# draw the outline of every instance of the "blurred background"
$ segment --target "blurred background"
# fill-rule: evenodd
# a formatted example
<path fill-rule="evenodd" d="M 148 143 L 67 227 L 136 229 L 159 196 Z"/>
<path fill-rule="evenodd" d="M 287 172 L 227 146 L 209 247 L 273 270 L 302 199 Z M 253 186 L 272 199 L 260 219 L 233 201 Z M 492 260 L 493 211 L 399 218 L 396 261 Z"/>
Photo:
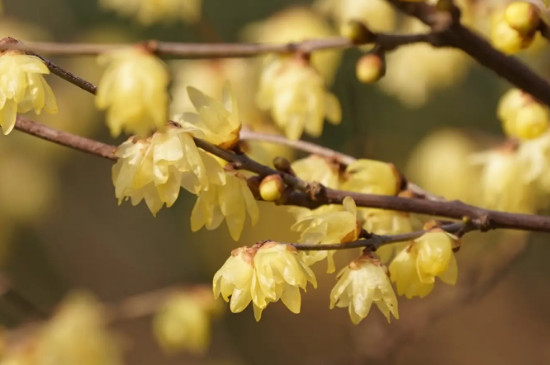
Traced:
<path fill-rule="evenodd" d="M 231 314 L 224 302 L 212 322 L 210 346 L 201 354 L 162 348 L 155 337 L 153 311 L 108 316 L 127 299 L 174 288 L 193 288 L 204 283 L 209 293 L 212 277 L 234 248 L 261 240 L 295 241 L 298 237 L 287 228 L 293 223 L 286 208 L 261 203 L 260 222 L 253 228 L 247 223 L 241 242 L 233 242 L 224 226 L 215 231 L 190 232 L 189 220 L 194 197 L 183 192 L 174 206 L 152 217 L 145 205 L 117 204 L 111 180 L 111 162 L 48 143 L 16 131 L 0 140 L 0 255 L 4 290 L 0 298 L 0 322 L 11 331 L 51 316 L 70 292 L 84 290 L 96 298 L 83 301 L 106 303 L 104 321 L 121 356 L 102 363 L 151 364 L 377 364 L 474 364 L 547 364 L 550 360 L 550 297 L 547 234 L 523 235 L 503 232 L 469 235 L 458 253 L 459 279 L 456 288 L 439 283 L 428 299 L 399 300 L 401 320 L 388 324 L 376 309 L 358 326 L 352 325 L 345 309 L 328 310 L 328 295 L 336 279 L 324 272 L 324 264 L 315 266 L 320 288 L 303 293 L 302 314 L 294 315 L 279 303 L 270 305 L 256 324 L 250 308 L 239 314 Z M 456 51 L 432 55 L 433 49 L 406 48 L 387 55 L 387 75 L 379 84 L 361 84 L 355 77 L 355 65 L 364 50 L 320 53 L 314 61 L 331 91 L 339 98 L 343 113 L 341 126 L 326 124 L 321 138 L 305 138 L 351 155 L 392 162 L 412 180 L 434 193 L 482 204 L 480 181 L 467 156 L 493 147 L 505 140 L 495 111 L 500 97 L 510 86 Z M 26 41 L 96 42 L 134 42 L 151 39 L 186 42 L 285 41 L 337 35 L 339 26 L 362 1 L 329 1 L 203 1 L 200 17 L 191 15 L 160 21 L 146 15 L 139 19 L 118 9 L 117 1 L 75 0 L 3 0 L 0 34 Z M 277 133 L 268 113 L 258 110 L 254 103 L 261 61 L 245 60 L 168 61 L 173 75 L 171 112 L 176 113 L 188 110 L 184 87 L 193 85 L 217 98 L 226 79 L 233 83 L 247 123 L 255 130 Z M 111 139 L 102 114 L 95 109 L 92 96 L 53 76 L 47 78 L 57 97 L 60 113 L 31 118 L 60 129 L 117 145 L 125 138 Z M 384 8 L 384 1 L 371 1 L 360 14 L 375 30 L 403 32 L 417 29 L 419 25 Z M 93 57 L 51 57 L 57 63 L 97 84 L 102 70 Z M 543 75 L 549 75 L 546 46 L 538 45 L 521 56 Z M 249 146 L 265 162 L 277 154 L 297 159 L 305 155 L 276 146 Z M 487 9 L 479 5 L 467 18 L 479 31 L 485 31 L 484 15 Z M 343 267 L 356 253 L 337 254 L 337 267 Z M 62 327 L 58 341 L 73 332 Z M 498 7 L 504 2 L 493 1 L 491 6 Z M 153 303 L 163 303 L 153 294 Z"/>

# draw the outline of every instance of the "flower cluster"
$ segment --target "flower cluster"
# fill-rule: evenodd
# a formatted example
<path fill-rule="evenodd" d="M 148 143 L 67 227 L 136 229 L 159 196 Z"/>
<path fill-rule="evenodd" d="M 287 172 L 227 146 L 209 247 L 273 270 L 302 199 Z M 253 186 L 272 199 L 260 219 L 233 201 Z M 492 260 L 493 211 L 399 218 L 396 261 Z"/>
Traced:
<path fill-rule="evenodd" d="M 510 89 L 501 99 L 498 107 L 497 114 L 503 125 L 503 129 L 508 136 L 523 139 L 532 139 L 541 136 L 548 128 L 550 121 L 550 114 L 547 107 L 540 103 L 530 95 L 518 89 Z"/>
<path fill-rule="evenodd" d="M 493 13 L 491 32 L 490 38 L 495 47 L 505 53 L 512 54 L 528 47 L 532 44 L 537 29 L 540 21 L 540 16 L 538 10 L 535 5 L 525 1 L 517 1 L 509 4 L 504 10 Z"/>
<path fill-rule="evenodd" d="M 40 114 L 42 110 L 51 113 L 57 113 L 57 105 L 55 97 L 50 87 L 43 78 L 43 74 L 49 74 L 49 70 L 46 66 L 38 57 L 29 55 L 22 54 L 12 51 L 7 51 L 0 54 L 0 125 L 5 135 L 9 134 L 15 126 L 17 113 L 24 113 L 33 110 L 36 114 Z"/>
<path fill-rule="evenodd" d="M 340 104 L 336 96 L 326 91 L 322 77 L 314 70 L 308 62 L 301 58 L 273 57 L 267 59 L 261 75 L 257 100 L 258 106 L 262 109 L 269 110 L 276 124 L 283 129 L 287 137 L 291 139 L 299 139 L 304 131 L 316 138 L 322 134 L 324 117 L 334 124 L 338 124 L 341 120 L 341 113 Z"/>
<path fill-rule="evenodd" d="M 191 98 L 199 114 L 185 114 L 183 126 L 169 126 L 146 139 L 130 138 L 117 149 L 116 154 L 119 159 L 113 168 L 113 182 L 119 203 L 129 198 L 134 206 L 144 200 L 154 216 L 165 203 L 168 208 L 175 202 L 181 187 L 198 196 L 191 217 L 191 228 L 197 230 L 204 226 L 208 229 L 216 229 L 225 218 L 232 239 L 238 240 L 243 228 L 247 212 L 254 225 L 258 218 L 258 207 L 244 177 L 232 171 L 225 171 L 216 158 L 197 147 L 193 138 L 202 138 L 211 143 L 226 146 L 235 144 L 240 125 L 234 105 L 229 104 L 226 109 L 223 104 L 206 96 L 197 90 L 190 89 Z"/>
<path fill-rule="evenodd" d="M 162 128 L 167 125 L 167 107 L 168 97 L 166 89 L 169 81 L 169 76 L 165 65 L 157 58 L 143 48 L 133 47 L 111 52 L 100 57 L 99 62 L 107 66 L 105 71 L 98 85 L 97 91 L 96 104 L 99 109 L 107 109 L 107 122 L 112 136 L 117 136 L 124 130 L 129 133 L 145 137 L 153 130 Z"/>
<path fill-rule="evenodd" d="M 308 282 L 316 287 L 316 279 L 314 274 L 308 266 L 302 261 L 300 256 L 292 246 L 270 242 L 266 242 L 250 247 L 243 247 L 236 249 L 214 276 L 213 281 L 213 290 L 216 298 L 221 295 L 225 301 L 230 302 L 230 310 L 235 313 L 242 312 L 252 301 L 256 320 L 259 321 L 263 311 L 269 303 L 281 300 L 292 313 L 300 313 L 301 301 L 300 289 L 305 290 Z"/>
<path fill-rule="evenodd" d="M 133 16 L 137 18 L 139 22 L 148 25 L 158 21 L 180 19 L 188 23 L 195 23 L 200 19 L 202 0 L 100 0 L 100 4 L 107 9 L 113 10 L 124 16 Z"/>

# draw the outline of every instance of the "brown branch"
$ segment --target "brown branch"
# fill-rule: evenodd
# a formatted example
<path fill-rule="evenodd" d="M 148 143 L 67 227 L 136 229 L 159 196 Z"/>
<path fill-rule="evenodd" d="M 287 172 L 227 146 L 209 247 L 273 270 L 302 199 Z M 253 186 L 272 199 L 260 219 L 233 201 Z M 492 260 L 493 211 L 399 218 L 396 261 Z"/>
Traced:
<path fill-rule="evenodd" d="M 476 33 L 462 25 L 459 20 L 460 12 L 455 6 L 450 12 L 439 11 L 434 7 L 424 3 L 412 2 L 403 2 L 399 0 L 386 0 L 406 14 L 413 16 L 430 26 L 434 32 L 430 38 L 431 45 L 442 47 L 452 47 L 462 50 L 482 65 L 491 70 L 517 87 L 530 94 L 550 107 L 550 83 L 535 73 L 531 69 L 514 57 L 506 55 L 492 47 L 490 43 Z"/>
<path fill-rule="evenodd" d="M 532 231 L 550 232 L 550 217 L 535 215 L 509 213 L 490 210 L 468 205 L 459 201 L 434 201 L 423 199 L 358 193 L 327 188 L 317 183 L 308 183 L 286 172 L 276 170 L 252 160 L 244 154 L 240 154 L 220 148 L 195 137 L 195 142 L 198 147 L 219 157 L 233 164 L 235 168 L 253 172 L 262 177 L 279 173 L 285 183 L 296 190 L 286 195 L 280 204 L 301 206 L 313 208 L 328 204 L 341 204 L 347 195 L 354 199 L 357 206 L 376 208 L 431 215 L 453 219 L 464 219 L 472 221 L 482 231 L 505 228 Z M 52 128 L 35 122 L 23 117 L 18 117 L 16 124 L 18 130 L 65 146 L 112 160 L 116 159 L 114 152 L 116 147 L 65 132 L 59 131 Z"/>

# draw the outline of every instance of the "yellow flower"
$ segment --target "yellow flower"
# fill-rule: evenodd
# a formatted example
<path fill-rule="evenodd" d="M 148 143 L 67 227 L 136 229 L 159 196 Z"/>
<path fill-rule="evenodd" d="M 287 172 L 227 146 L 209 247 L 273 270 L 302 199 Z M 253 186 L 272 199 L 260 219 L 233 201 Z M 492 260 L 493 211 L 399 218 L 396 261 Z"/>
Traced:
<path fill-rule="evenodd" d="M 300 242 L 315 244 L 343 243 L 350 242 L 357 240 L 359 236 L 361 228 L 357 221 L 357 211 L 354 200 L 349 197 L 345 197 L 340 211 L 329 211 L 325 213 L 306 216 L 297 221 L 290 229 L 301 233 Z M 333 258 L 335 251 L 311 251 L 302 253 L 305 262 L 310 265 L 327 258 L 328 264 L 327 272 L 331 273 L 335 271 L 334 259 Z"/>
<path fill-rule="evenodd" d="M 232 238 L 236 241 L 240 238 L 246 218 L 247 212 L 252 224 L 255 225 L 259 217 L 259 213 L 257 203 L 248 186 L 245 178 L 228 172 L 226 176 L 224 184 L 217 183 L 209 185 L 207 189 L 200 191 L 192 211 L 191 218 L 191 228 L 193 232 L 198 230 L 204 226 L 210 230 L 216 229 L 225 218 L 226 224 Z"/>
<path fill-rule="evenodd" d="M 187 293 L 178 293 L 170 297 L 155 316 L 153 324 L 156 337 L 162 348 L 169 352 L 184 349 L 190 352 L 200 354 L 204 353 L 207 349 L 210 341 L 210 317 L 207 309 L 203 303 L 192 295 Z"/>
<path fill-rule="evenodd" d="M 291 166 L 296 175 L 303 180 L 310 182 L 318 182 L 329 188 L 338 188 L 339 180 L 339 167 L 337 164 L 333 163 L 322 157 L 315 155 L 311 155 L 307 157 L 293 162 Z"/>
<path fill-rule="evenodd" d="M 211 183 L 224 183 L 225 175 L 221 167 L 209 154 L 197 149 L 191 135 L 182 128 L 169 127 L 165 132 L 158 132 L 148 139 L 142 140 L 130 139 L 119 146 L 116 152 L 118 159 L 112 170 L 112 177 L 115 188 L 115 194 L 119 203 L 129 198 L 134 206 L 144 199 L 151 212 L 155 215 L 165 203 L 168 207 L 173 205 L 179 194 L 180 187 L 184 187 L 191 192 L 195 193 L 205 188 Z"/>
<path fill-rule="evenodd" d="M 179 18 L 188 23 L 196 23 L 200 18 L 202 0 L 100 0 L 100 3 L 104 8 L 113 10 L 125 16 L 135 16 L 142 24 L 149 25 L 155 22 L 167 20 L 174 20 Z"/>
<path fill-rule="evenodd" d="M 168 98 L 166 89 L 169 81 L 169 76 L 165 65 L 157 58 L 143 49 L 134 47 L 115 51 L 101 56 L 98 62 L 108 65 L 98 85 L 96 100 L 97 107 L 103 110 L 107 109 L 107 123 L 113 136 L 117 136 L 124 130 L 129 133 L 145 137 L 154 129 L 160 129 L 168 124 L 167 107 Z"/>
<path fill-rule="evenodd" d="M 345 180 L 342 184 L 342 189 L 352 191 L 371 194 L 390 195 L 396 195 L 399 190 L 401 182 L 401 177 L 393 165 L 383 162 L 365 159 L 360 159 L 347 166 L 345 174 Z"/>
<path fill-rule="evenodd" d="M 316 288 L 316 277 L 309 267 L 305 264 L 292 246 L 272 242 L 268 242 L 249 247 L 242 247 L 234 250 L 229 258 L 214 276 L 213 283 L 213 289 L 216 299 L 221 294 L 226 303 L 230 298 L 230 310 L 235 313 L 242 312 L 252 300 L 256 321 L 260 320 L 262 312 L 269 303 L 281 300 L 292 313 L 299 313 L 301 304 L 301 298 L 299 289 L 305 289 L 309 281 Z"/>
<path fill-rule="evenodd" d="M 35 350 L 35 363 L 44 363 L 66 365 L 72 364 L 89 365 L 115 365 L 122 364 L 122 360 L 113 337 L 103 327 L 104 320 L 100 305 L 95 299 L 88 295 L 81 294 L 74 294 L 64 301 L 61 307 L 52 319 L 39 334 Z"/>
<path fill-rule="evenodd" d="M 271 115 L 278 126 L 284 129 L 286 136 L 291 139 L 299 139 L 304 131 L 315 137 L 319 137 L 323 129 L 323 121 L 325 117 L 333 124 L 338 124 L 341 120 L 341 113 L 340 104 L 336 96 L 326 91 L 323 80 L 319 74 L 306 61 L 296 58 L 274 56 L 267 59 L 260 80 L 260 85 L 257 97 L 258 106 L 262 109 L 271 111 Z"/>
<path fill-rule="evenodd" d="M 255 254 L 253 262 L 254 268 L 254 276 L 251 289 L 252 298 L 254 305 L 254 314 L 256 321 L 260 320 L 262 312 L 269 303 L 278 301 L 280 299 L 291 312 L 296 313 L 300 313 L 301 302 L 301 298 L 299 289 L 305 289 L 309 281 L 314 287 L 318 286 L 313 272 L 301 259 L 301 257 L 296 250 L 291 245 L 278 244 L 274 242 L 270 242 L 262 245 Z"/>
<path fill-rule="evenodd" d="M 43 109 L 49 113 L 56 113 L 58 109 L 55 97 L 50 87 L 43 78 L 42 74 L 49 74 L 49 70 L 43 62 L 35 56 L 20 54 L 9 51 L 0 54 L 0 122 L 4 135 L 10 134 L 15 125 L 17 113 L 24 113 L 32 110 L 39 115 Z"/>
<path fill-rule="evenodd" d="M 389 323 L 390 319 L 390 313 L 397 319 L 399 318 L 397 299 L 387 274 L 383 267 L 377 259 L 363 255 L 352 262 L 338 274 L 338 281 L 332 290 L 330 296 L 330 308 L 339 307 L 348 307 L 350 317 L 353 323 L 357 324 L 369 314 L 372 303 L 375 303 L 379 309 L 384 315 Z"/>
<path fill-rule="evenodd" d="M 252 300 L 251 290 L 254 271 L 252 263 L 254 251 L 246 247 L 241 247 L 232 251 L 230 256 L 219 270 L 215 274 L 213 280 L 213 292 L 216 299 L 221 295 L 226 302 L 230 302 L 230 310 L 234 313 L 238 313 L 244 310 Z"/>
<path fill-rule="evenodd" d="M 402 46 L 386 55 L 386 65 L 387 73 L 377 84 L 387 93 L 395 96 L 404 104 L 411 107 L 420 107 L 428 101 L 434 91 L 448 87 L 455 84 L 465 76 L 469 63 L 468 57 L 458 50 L 449 48 L 436 48 L 430 45 L 421 43 Z M 415 33 L 428 31 L 426 26 L 415 20 L 410 23 L 407 30 Z"/>
<path fill-rule="evenodd" d="M 185 127 L 196 128 L 200 133 L 195 136 L 202 138 L 211 143 L 223 148 L 229 149 L 235 146 L 239 140 L 239 134 L 241 127 L 236 100 L 227 84 L 223 91 L 223 103 L 209 97 L 196 88 L 190 87 L 187 88 L 189 97 L 197 113 L 184 113 L 181 117 L 180 123 Z"/>
<path fill-rule="evenodd" d="M 540 204 L 540 195 L 533 181 L 529 181 L 528 176 L 533 168 L 523 161 L 515 150 L 504 149 L 480 153 L 472 156 L 472 162 L 482 167 L 480 182 L 481 188 L 482 204 L 488 208 L 493 209 L 521 213 L 534 213 Z"/>
<path fill-rule="evenodd" d="M 457 266 L 455 257 L 452 250 L 457 238 L 445 232 L 434 230 L 425 234 L 402 250 L 394 259 L 389 267 L 390 275 L 392 282 L 396 283 L 397 291 L 399 295 L 404 295 L 408 298 L 416 296 L 423 297 L 430 293 L 433 289 L 435 281 L 435 277 L 439 277 L 442 281 L 448 284 L 455 285 L 457 278 Z"/>

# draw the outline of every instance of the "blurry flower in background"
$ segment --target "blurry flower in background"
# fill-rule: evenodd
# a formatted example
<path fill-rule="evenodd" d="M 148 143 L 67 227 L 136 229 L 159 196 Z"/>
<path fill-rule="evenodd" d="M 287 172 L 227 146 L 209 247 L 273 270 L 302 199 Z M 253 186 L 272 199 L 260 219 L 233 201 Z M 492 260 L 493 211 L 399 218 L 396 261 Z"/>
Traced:
<path fill-rule="evenodd" d="M 220 311 L 219 302 L 214 300 L 210 290 L 196 289 L 183 292 L 174 293 L 167 298 L 164 304 L 155 315 L 153 321 L 153 327 L 156 338 L 160 345 L 167 353 L 171 353 L 182 350 L 198 354 L 204 354 L 210 345 L 212 315 Z"/>
<path fill-rule="evenodd" d="M 479 195 L 478 189 L 479 169 L 471 164 L 470 157 L 476 150 L 476 145 L 465 133 L 454 129 L 443 129 L 431 133 L 419 142 L 411 154 L 407 165 L 406 176 L 427 191 L 450 200 L 457 199 L 471 203 L 475 202 Z"/>
<path fill-rule="evenodd" d="M 365 23 L 370 30 L 377 32 L 388 32 L 394 30 L 396 21 L 396 16 L 395 11 L 391 5 L 385 0 L 317 0 L 314 4 L 315 8 L 325 15 L 335 19 L 339 26 L 341 26 L 351 20 L 356 20 Z"/>
<path fill-rule="evenodd" d="M 290 139 L 299 139 L 304 131 L 314 137 L 319 137 L 322 132 L 325 118 L 334 125 L 341 122 L 341 106 L 335 95 L 327 91 L 322 78 L 310 65 L 307 61 L 297 58 L 274 56 L 266 59 L 260 80 L 260 85 L 256 99 L 259 107 L 264 110 L 269 110 L 273 119 L 278 126 L 283 129 L 286 136 Z"/>
<path fill-rule="evenodd" d="M 102 64 L 107 66 L 98 86 L 96 100 L 97 107 L 101 109 L 107 109 L 107 122 L 112 136 L 118 136 L 123 130 L 131 134 L 137 134 L 142 137 L 147 136 L 152 130 L 164 127 L 168 120 L 168 101 L 167 88 L 169 80 L 167 69 L 163 62 L 145 50 L 137 47 L 132 47 L 111 52 L 100 56 L 98 60 Z"/>
<path fill-rule="evenodd" d="M 83 365 L 118 365 L 123 363 L 118 349 L 117 342 L 104 328 L 104 320 L 101 305 L 91 295 L 83 293 L 74 293 L 64 300 L 64 301 L 56 314 L 39 334 L 37 341 L 35 353 L 35 361 L 39 364 L 47 364 L 70 365 L 78 364 Z"/>
<path fill-rule="evenodd" d="M 390 313 L 397 319 L 399 319 L 397 299 L 388 276 L 384 268 L 379 261 L 366 255 L 365 254 L 353 261 L 338 274 L 338 281 L 330 293 L 330 308 L 339 307 L 341 308 L 348 307 L 350 317 L 353 323 L 357 324 L 367 316 L 373 303 L 377 306 L 389 322 L 390 320 Z"/>
<path fill-rule="evenodd" d="M 149 25 L 156 22 L 174 21 L 180 19 L 187 23 L 195 23 L 199 21 L 201 13 L 202 0 L 99 0 L 101 6 L 109 10 L 113 10 L 122 15 L 129 17 L 135 17 L 140 22 L 145 25 Z"/>
<path fill-rule="evenodd" d="M 550 114 L 547 106 L 543 105 L 530 95 L 518 89 L 511 89 L 502 96 L 498 106 L 497 114 L 502 123 L 503 129 L 507 136 L 523 139 L 533 139 L 538 137 L 548 130 L 550 119 Z"/>
<path fill-rule="evenodd" d="M 277 43 L 294 42 L 318 38 L 326 38 L 336 36 L 337 34 L 320 15 L 310 9 L 298 7 L 293 7 L 274 14 L 270 17 L 263 21 L 250 24 L 244 30 L 243 35 L 244 41 L 268 43 Z M 322 76 L 327 85 L 331 85 L 339 65 L 341 56 L 341 51 L 329 50 L 316 52 L 311 57 L 311 61 L 313 68 L 319 72 Z"/>
<path fill-rule="evenodd" d="M 44 74 L 49 74 L 50 72 L 46 65 L 36 56 L 21 54 L 11 51 L 6 51 L 0 54 L 0 125 L 5 135 L 9 134 L 15 126 L 17 113 L 24 113 L 33 110 L 36 114 L 40 114 L 43 109 L 48 113 L 56 113 L 58 110 L 56 100 L 53 92 L 42 76 Z"/>
<path fill-rule="evenodd" d="M 380 80 L 379 84 L 383 91 L 398 98 L 404 104 L 411 107 L 419 107 L 426 103 L 434 91 L 445 88 L 457 83 L 465 76 L 470 64 L 468 56 L 459 50 L 447 48 L 436 48 L 427 44 L 420 43 L 402 46 L 386 55 L 387 66 L 386 76 Z M 414 33 L 430 31 L 427 27 L 416 20 L 410 20 L 404 27 L 405 31 Z"/>

